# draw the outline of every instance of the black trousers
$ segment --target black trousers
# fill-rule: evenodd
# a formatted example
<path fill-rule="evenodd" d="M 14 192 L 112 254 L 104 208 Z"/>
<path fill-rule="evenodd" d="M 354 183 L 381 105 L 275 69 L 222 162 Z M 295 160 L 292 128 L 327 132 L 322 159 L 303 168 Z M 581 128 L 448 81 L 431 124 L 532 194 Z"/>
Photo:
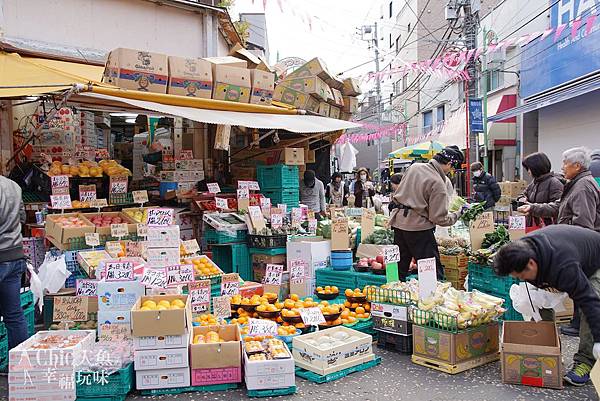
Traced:
<path fill-rule="evenodd" d="M 439 281 L 444 279 L 443 268 L 440 259 L 439 251 L 434 234 L 435 229 L 420 231 L 407 231 L 394 228 L 394 243 L 399 247 L 400 255 L 400 261 L 398 264 L 399 277 L 403 282 L 409 274 L 409 269 L 412 258 L 418 261 L 419 259 L 436 258 L 437 277 Z"/>

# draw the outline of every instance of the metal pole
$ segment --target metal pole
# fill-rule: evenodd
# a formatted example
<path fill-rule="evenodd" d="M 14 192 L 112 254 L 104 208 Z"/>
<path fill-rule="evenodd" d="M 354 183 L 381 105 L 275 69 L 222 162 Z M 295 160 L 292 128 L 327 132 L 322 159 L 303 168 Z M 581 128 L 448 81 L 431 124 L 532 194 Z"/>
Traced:
<path fill-rule="evenodd" d="M 472 12 L 470 0 L 463 3 L 464 14 L 463 33 L 465 37 L 465 43 L 468 50 L 474 49 L 477 47 L 476 38 L 477 40 L 478 19 Z M 467 71 L 471 79 L 468 83 L 468 87 L 465 92 L 466 98 L 470 97 L 474 99 L 477 95 L 477 71 L 475 61 L 473 57 L 466 66 Z M 469 160 L 474 161 L 478 160 L 478 155 L 477 134 L 471 133 L 468 126 L 467 126 L 469 149 Z M 467 103 L 467 115 L 468 113 L 468 101 Z"/>
<path fill-rule="evenodd" d="M 468 198 L 470 195 L 470 174 L 471 148 L 470 140 L 469 119 L 469 92 L 467 88 L 468 83 L 465 80 L 464 84 L 465 88 L 465 112 L 466 134 L 466 170 L 466 189 L 465 198 Z"/>
<path fill-rule="evenodd" d="M 488 157 L 488 129 L 487 125 L 488 121 L 487 113 L 488 105 L 487 106 L 488 98 L 488 92 L 487 87 L 488 81 L 487 58 L 485 55 L 485 51 L 487 47 L 487 42 L 486 38 L 487 32 L 486 28 L 484 26 L 483 33 L 483 45 L 484 51 L 482 54 L 482 85 L 483 97 L 482 101 L 483 121 L 483 126 L 484 142 L 483 146 L 484 150 L 484 171 L 488 171 L 489 162 Z M 498 174 L 496 171 L 496 175 Z"/>
<path fill-rule="evenodd" d="M 377 125 L 381 127 L 381 89 L 379 72 L 380 72 L 379 54 L 378 41 L 378 26 L 376 21 L 374 24 L 374 46 L 375 56 L 376 78 L 376 95 L 377 93 L 376 107 Z M 377 152 L 377 163 L 376 170 L 379 178 L 379 174 L 382 156 L 382 148 L 381 144 L 382 138 L 378 139 Z"/>

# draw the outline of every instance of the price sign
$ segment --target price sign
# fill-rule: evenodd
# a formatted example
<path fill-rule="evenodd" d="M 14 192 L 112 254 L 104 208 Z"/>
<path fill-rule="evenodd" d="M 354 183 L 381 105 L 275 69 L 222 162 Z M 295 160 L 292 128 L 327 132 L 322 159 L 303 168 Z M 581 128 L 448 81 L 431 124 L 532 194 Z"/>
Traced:
<path fill-rule="evenodd" d="M 298 259 L 293 259 L 290 263 L 290 282 L 293 284 L 300 284 L 304 281 L 306 273 L 307 264 L 304 260 Z"/>
<path fill-rule="evenodd" d="M 263 279 L 262 283 L 266 285 L 282 285 L 283 265 L 271 264 L 267 264 L 266 267 L 265 275 Z"/>
<path fill-rule="evenodd" d="M 147 237 L 148 233 L 148 226 L 145 224 L 138 223 L 136 228 L 137 234 L 137 236 L 142 237 Z"/>
<path fill-rule="evenodd" d="M 148 192 L 145 190 L 140 190 L 138 191 L 133 191 L 132 194 L 134 203 L 138 203 L 143 204 L 148 202 L 149 201 L 148 196 Z"/>
<path fill-rule="evenodd" d="M 248 181 L 248 189 L 252 191 L 260 191 L 260 187 L 258 182 L 256 181 Z"/>
<path fill-rule="evenodd" d="M 277 204 L 277 208 L 280 209 L 282 214 L 285 215 L 287 214 L 287 204 Z"/>
<path fill-rule="evenodd" d="M 142 278 L 140 282 L 147 287 L 152 288 L 162 289 L 166 288 L 167 282 L 167 276 L 165 268 L 144 268 L 144 272 Z"/>
<path fill-rule="evenodd" d="M 400 256 L 399 247 L 396 245 L 385 246 L 383 255 L 384 257 L 384 264 L 396 263 L 400 261 Z"/>
<path fill-rule="evenodd" d="M 70 195 L 66 194 L 62 195 L 52 195 L 50 196 L 51 200 L 51 205 L 53 209 L 61 209 L 59 210 L 67 209 L 71 209 L 72 205 Z"/>
<path fill-rule="evenodd" d="M 237 190 L 237 195 L 238 199 L 249 199 L 249 192 L 248 188 L 241 188 Z"/>
<path fill-rule="evenodd" d="M 202 280 L 198 281 L 188 283 L 188 288 L 190 299 L 190 303 L 193 313 L 200 313 L 205 312 L 209 310 L 210 302 L 210 295 L 211 287 L 210 280 Z"/>
<path fill-rule="evenodd" d="M 331 250 L 347 250 L 349 247 L 348 221 L 346 216 L 342 218 L 335 218 L 332 223 L 332 229 Z"/>
<path fill-rule="evenodd" d="M 228 209 L 228 204 L 227 199 L 216 197 L 215 198 L 215 203 L 217 208 L 220 209 Z"/>
<path fill-rule="evenodd" d="M 200 251 L 200 248 L 198 243 L 196 239 L 190 239 L 192 240 L 182 241 L 181 243 L 183 247 L 186 254 L 194 254 Z"/>
<path fill-rule="evenodd" d="M 249 190 L 249 181 L 239 181 L 238 179 L 238 189 L 244 189 Z"/>
<path fill-rule="evenodd" d="M 191 150 L 181 150 L 179 154 L 179 159 L 182 160 L 193 160 L 193 151 Z"/>
<path fill-rule="evenodd" d="M 166 208 L 152 208 L 148 209 L 147 218 L 147 226 L 169 226 L 173 224 L 174 216 L 174 209 Z"/>
<path fill-rule="evenodd" d="M 249 214 L 252 219 L 261 219 L 263 216 L 260 207 L 256 206 L 249 206 L 248 210 Z"/>
<path fill-rule="evenodd" d="M 99 342 L 120 342 L 131 339 L 131 330 L 129 324 L 117 323 L 106 323 L 99 326 Z"/>
<path fill-rule="evenodd" d="M 76 279 L 76 296 L 97 296 L 97 280 L 83 279 Z"/>
<path fill-rule="evenodd" d="M 117 281 L 134 280 L 134 267 L 133 262 L 129 261 L 107 261 L 105 264 L 105 277 L 106 281 Z"/>
<path fill-rule="evenodd" d="M 53 195 L 60 195 L 69 194 L 69 177 L 66 175 L 59 175 L 55 176 L 51 176 L 51 189 Z"/>
<path fill-rule="evenodd" d="M 111 176 L 110 179 L 109 189 L 109 193 L 114 194 L 120 194 L 127 193 L 128 187 L 128 176 Z"/>
<path fill-rule="evenodd" d="M 526 220 L 525 216 L 509 216 L 509 230 L 525 230 L 526 228 Z"/>
<path fill-rule="evenodd" d="M 90 207 L 93 208 L 98 208 L 98 209 L 109 206 L 106 199 L 96 199 L 91 201 L 90 202 Z"/>
<path fill-rule="evenodd" d="M 419 288 L 419 299 L 425 299 L 432 296 L 435 292 L 437 285 L 436 258 L 429 258 L 427 259 L 421 259 L 417 261 L 418 272 Z"/>
<path fill-rule="evenodd" d="M 88 321 L 88 298 L 84 297 L 70 296 L 60 296 L 58 297 L 54 297 L 53 316 L 53 321 Z"/>
<path fill-rule="evenodd" d="M 302 209 L 300 208 L 292 208 L 291 215 L 292 224 L 293 223 L 297 224 L 300 223 L 302 220 Z"/>
<path fill-rule="evenodd" d="M 194 270 L 192 265 L 176 265 L 166 267 L 167 281 L 167 287 L 172 287 L 183 284 L 187 284 L 194 281 Z"/>
<path fill-rule="evenodd" d="M 313 325 L 315 326 L 322 323 L 325 323 L 325 319 L 321 310 L 317 307 L 312 307 L 310 308 L 306 308 L 300 309 L 300 314 L 304 324 L 308 326 Z"/>
<path fill-rule="evenodd" d="M 207 185 L 209 193 L 213 193 L 216 194 L 221 192 L 220 187 L 218 183 L 207 183 Z"/>
<path fill-rule="evenodd" d="M 96 190 L 96 186 L 94 185 L 79 185 L 79 198 L 81 202 L 89 202 L 95 200 L 97 195 Z"/>
<path fill-rule="evenodd" d="M 213 314 L 218 318 L 229 318 L 231 315 L 231 311 L 230 296 L 220 296 L 212 298 L 213 306 Z"/>
<path fill-rule="evenodd" d="M 308 232 L 313 235 L 316 235 L 317 227 L 317 225 L 318 223 L 316 219 L 309 219 L 308 222 Z"/>
<path fill-rule="evenodd" d="M 111 236 L 115 238 L 120 238 L 128 235 L 128 225 L 125 223 L 121 223 L 117 224 L 111 224 L 110 226 L 111 232 Z"/>
<path fill-rule="evenodd" d="M 271 335 L 277 335 L 277 323 L 273 321 L 264 319 L 258 319 L 250 318 L 248 325 L 248 336 Z"/>
<path fill-rule="evenodd" d="M 279 213 L 274 213 L 273 211 L 279 209 L 272 209 L 271 218 L 271 226 L 273 229 L 280 228 L 283 224 L 283 214 Z"/>
<path fill-rule="evenodd" d="M 128 241 L 126 244 L 126 256 L 131 257 L 142 257 L 144 244 L 142 242 Z"/>
<path fill-rule="evenodd" d="M 271 209 L 271 199 L 269 198 L 260 198 L 260 206 L 263 211 L 263 213 Z"/>
<path fill-rule="evenodd" d="M 315 216 L 315 212 L 312 210 L 307 210 L 306 214 L 307 220 L 315 219 L 316 218 Z"/>
<path fill-rule="evenodd" d="M 113 257 L 118 257 L 119 253 L 123 251 L 123 249 L 120 242 L 114 241 L 107 241 L 105 245 L 105 249 L 107 253 L 108 253 Z"/>
<path fill-rule="evenodd" d="M 100 244 L 99 238 L 99 234 L 97 233 L 85 233 L 85 241 L 86 245 L 93 247 L 99 246 Z"/>
<path fill-rule="evenodd" d="M 231 273 L 229 274 L 225 274 L 222 276 L 221 291 L 221 296 L 231 296 L 239 294 L 239 277 L 237 273 Z"/>

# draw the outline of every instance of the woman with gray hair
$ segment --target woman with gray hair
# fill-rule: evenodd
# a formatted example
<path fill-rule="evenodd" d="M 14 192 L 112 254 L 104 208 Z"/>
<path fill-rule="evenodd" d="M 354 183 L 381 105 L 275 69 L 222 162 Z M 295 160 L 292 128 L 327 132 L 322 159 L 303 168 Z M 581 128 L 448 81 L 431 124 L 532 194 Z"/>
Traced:
<path fill-rule="evenodd" d="M 591 161 L 591 151 L 584 147 L 577 147 L 564 151 L 562 170 L 567 181 L 561 199 L 545 204 L 528 204 L 520 207 L 517 211 L 541 218 L 555 218 L 558 224 L 569 224 L 591 229 L 600 232 L 600 188 L 594 179 L 589 169 Z"/>

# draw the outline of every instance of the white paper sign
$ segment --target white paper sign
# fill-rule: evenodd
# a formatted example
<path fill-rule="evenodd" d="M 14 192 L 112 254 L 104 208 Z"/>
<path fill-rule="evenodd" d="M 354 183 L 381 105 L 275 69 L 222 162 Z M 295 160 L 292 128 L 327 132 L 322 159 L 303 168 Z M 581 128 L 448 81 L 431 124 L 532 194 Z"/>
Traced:
<path fill-rule="evenodd" d="M 138 223 L 137 226 L 137 236 L 142 237 L 146 237 L 148 234 L 148 226 L 145 224 Z"/>
<path fill-rule="evenodd" d="M 427 259 L 421 259 L 417 261 L 418 272 L 419 288 L 419 299 L 425 299 L 432 296 L 435 292 L 437 284 L 436 258 L 429 258 Z"/>
<path fill-rule="evenodd" d="M 79 197 L 81 202 L 89 202 L 96 199 L 97 195 L 96 189 L 96 185 L 79 185 Z"/>
<path fill-rule="evenodd" d="M 313 235 L 316 235 L 317 227 L 317 225 L 318 223 L 316 219 L 309 219 L 308 222 L 308 232 Z"/>
<path fill-rule="evenodd" d="M 134 280 L 134 267 L 133 262 L 129 261 L 107 261 L 105 264 L 105 277 L 106 281 L 115 281 Z"/>
<path fill-rule="evenodd" d="M 132 191 L 132 194 L 134 203 L 138 203 L 142 204 L 148 202 L 148 194 L 146 190 L 140 190 L 138 191 Z"/>
<path fill-rule="evenodd" d="M 113 241 L 107 241 L 105 245 L 105 249 L 110 255 L 114 257 L 118 257 L 118 254 L 123 251 L 123 249 L 120 243 L 121 242 Z"/>
<path fill-rule="evenodd" d="M 69 194 L 69 177 L 66 175 L 58 175 L 56 176 L 51 176 L 51 186 L 52 194 Z"/>
<path fill-rule="evenodd" d="M 71 209 L 72 205 L 70 195 L 66 194 L 62 195 L 50 195 L 51 201 L 51 205 L 53 209 Z"/>
<path fill-rule="evenodd" d="M 93 208 L 98 208 L 98 209 L 109 206 L 108 205 L 107 200 L 104 198 L 100 199 L 97 199 L 90 201 L 90 207 Z"/>
<path fill-rule="evenodd" d="M 196 239 L 192 239 L 190 240 L 182 241 L 181 243 L 184 249 L 186 254 L 191 255 L 189 254 L 194 254 L 200 251 L 200 248 L 198 243 Z"/>
<path fill-rule="evenodd" d="M 218 183 L 207 183 L 207 185 L 209 193 L 213 193 L 216 194 L 221 192 L 220 187 Z"/>
<path fill-rule="evenodd" d="M 85 236 L 85 241 L 86 245 L 93 247 L 99 246 L 100 245 L 99 234 L 97 233 L 86 233 Z"/>
<path fill-rule="evenodd" d="M 280 228 L 283 224 L 283 214 L 279 213 L 272 213 L 271 216 L 271 226 L 273 229 Z"/>
<path fill-rule="evenodd" d="M 251 336 L 273 335 L 277 335 L 277 323 L 273 321 L 264 319 L 258 319 L 250 318 L 248 325 L 248 335 Z"/>
<path fill-rule="evenodd" d="M 293 223 L 297 223 L 301 222 L 302 218 L 302 209 L 300 208 L 292 208 L 291 215 L 291 219 Z"/>
<path fill-rule="evenodd" d="M 303 282 L 306 275 L 306 271 L 307 265 L 305 261 L 300 259 L 293 259 L 290 263 L 290 282 L 294 284 L 299 284 Z"/>
<path fill-rule="evenodd" d="M 260 198 L 260 206 L 263 211 L 268 210 L 271 208 L 271 199 L 269 198 Z"/>
<path fill-rule="evenodd" d="M 221 296 L 231 296 L 239 294 L 239 277 L 237 273 L 231 273 L 229 274 L 224 274 L 221 279 L 222 279 L 221 288 Z"/>
<path fill-rule="evenodd" d="M 147 216 L 147 226 L 169 226 L 173 224 L 174 216 L 174 209 L 166 208 L 149 208 Z"/>
<path fill-rule="evenodd" d="M 110 226 L 111 232 L 111 236 L 115 238 L 120 238 L 128 235 L 128 225 L 125 223 L 121 223 L 117 224 L 111 224 Z"/>
<path fill-rule="evenodd" d="M 287 204 L 277 204 L 277 208 L 279 208 L 284 216 L 287 214 Z"/>
<path fill-rule="evenodd" d="M 265 275 L 262 283 L 268 285 L 281 285 L 282 281 L 283 269 L 283 265 L 271 264 L 266 265 Z"/>
<path fill-rule="evenodd" d="M 167 278 L 166 271 L 164 268 L 158 269 L 148 268 L 144 268 L 144 272 L 141 281 L 141 283 L 150 288 L 155 288 L 162 289 L 166 288 Z"/>
<path fill-rule="evenodd" d="M 215 203 L 217 208 L 220 209 L 228 209 L 228 204 L 227 199 L 218 197 L 215 197 Z"/>
<path fill-rule="evenodd" d="M 304 308 L 299 310 L 302 319 L 304 324 L 308 326 L 313 325 L 317 325 L 323 323 L 325 323 L 325 319 L 321 310 L 317 307 L 312 307 L 310 308 Z"/>
<path fill-rule="evenodd" d="M 211 289 L 209 280 L 202 280 L 200 281 L 192 282 L 188 284 L 188 288 L 190 299 L 190 304 L 192 308 L 192 312 L 199 313 L 203 312 L 208 311 L 210 303 L 210 295 Z"/>
<path fill-rule="evenodd" d="M 237 190 L 237 195 L 238 199 L 249 199 L 249 192 L 248 188 L 241 188 Z"/>
<path fill-rule="evenodd" d="M 213 307 L 213 313 L 216 317 L 221 318 L 229 318 L 231 315 L 230 296 L 219 296 L 212 299 Z"/>
<path fill-rule="evenodd" d="M 98 280 L 83 279 L 76 279 L 76 296 L 97 296 L 97 286 Z"/>
<path fill-rule="evenodd" d="M 384 248 L 384 264 L 395 263 L 399 262 L 400 260 L 400 256 L 399 247 L 396 245 L 389 245 Z"/>
<path fill-rule="evenodd" d="M 509 230 L 525 230 L 526 228 L 526 217 L 524 216 L 509 216 Z"/>
<path fill-rule="evenodd" d="M 250 181 L 248 182 L 249 186 L 248 185 L 249 190 L 254 191 L 260 191 L 260 189 L 259 185 L 257 181 Z"/>
<path fill-rule="evenodd" d="M 194 270 L 192 265 L 176 265 L 166 267 L 167 281 L 167 287 L 173 287 L 178 285 L 187 284 L 194 281 Z"/>

